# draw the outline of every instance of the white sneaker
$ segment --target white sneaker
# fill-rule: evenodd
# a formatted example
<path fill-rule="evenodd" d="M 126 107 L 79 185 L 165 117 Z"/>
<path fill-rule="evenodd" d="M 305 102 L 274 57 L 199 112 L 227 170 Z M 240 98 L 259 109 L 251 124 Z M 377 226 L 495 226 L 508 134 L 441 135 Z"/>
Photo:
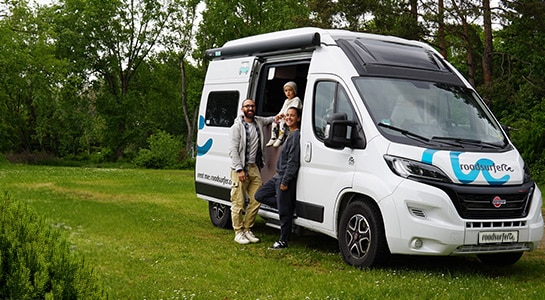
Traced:
<path fill-rule="evenodd" d="M 237 232 L 235 236 L 234 241 L 240 244 L 246 244 L 250 243 L 250 240 L 248 240 L 244 232 Z"/>
<path fill-rule="evenodd" d="M 273 147 L 280 147 L 278 146 L 282 145 L 283 141 L 282 139 L 278 139 L 274 142 Z"/>
<path fill-rule="evenodd" d="M 258 238 L 254 235 L 252 231 L 249 230 L 245 232 L 245 236 L 247 239 L 248 240 L 252 243 L 256 243 L 260 241 L 259 238 Z"/>

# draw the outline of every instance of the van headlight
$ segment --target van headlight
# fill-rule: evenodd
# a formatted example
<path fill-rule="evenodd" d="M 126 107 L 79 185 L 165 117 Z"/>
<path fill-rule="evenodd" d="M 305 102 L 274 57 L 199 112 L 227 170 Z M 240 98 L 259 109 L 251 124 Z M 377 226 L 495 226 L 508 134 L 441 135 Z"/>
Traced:
<path fill-rule="evenodd" d="M 404 178 L 413 179 L 419 178 L 437 181 L 446 182 L 451 182 L 450 178 L 441 170 L 435 166 L 417 161 L 399 157 L 387 155 L 384 155 L 384 159 L 392 171 L 396 174 Z"/>

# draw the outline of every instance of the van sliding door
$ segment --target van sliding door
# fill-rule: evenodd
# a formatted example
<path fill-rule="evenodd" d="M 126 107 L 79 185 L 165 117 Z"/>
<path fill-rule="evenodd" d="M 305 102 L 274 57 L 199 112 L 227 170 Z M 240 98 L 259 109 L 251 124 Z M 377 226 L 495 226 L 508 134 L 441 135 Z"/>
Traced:
<path fill-rule="evenodd" d="M 201 102 L 206 105 L 200 105 L 197 140 L 197 155 L 195 171 L 195 186 L 197 195 L 201 198 L 230 205 L 230 189 L 231 185 L 230 172 L 231 161 L 228 153 L 230 145 L 230 128 L 235 118 L 241 114 L 241 102 L 248 98 L 251 75 L 256 57 L 244 57 L 240 58 L 221 60 L 215 60 L 210 63 L 205 80 Z"/>

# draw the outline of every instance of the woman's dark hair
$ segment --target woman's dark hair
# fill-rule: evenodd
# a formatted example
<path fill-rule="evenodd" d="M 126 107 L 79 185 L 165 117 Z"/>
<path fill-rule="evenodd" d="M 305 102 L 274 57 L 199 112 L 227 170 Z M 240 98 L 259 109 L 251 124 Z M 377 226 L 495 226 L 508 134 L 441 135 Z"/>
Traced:
<path fill-rule="evenodd" d="M 297 111 L 297 116 L 300 117 L 301 117 L 302 110 L 299 108 L 295 107 L 291 106 L 293 107 L 289 107 L 286 111 L 290 109 L 293 109 Z"/>

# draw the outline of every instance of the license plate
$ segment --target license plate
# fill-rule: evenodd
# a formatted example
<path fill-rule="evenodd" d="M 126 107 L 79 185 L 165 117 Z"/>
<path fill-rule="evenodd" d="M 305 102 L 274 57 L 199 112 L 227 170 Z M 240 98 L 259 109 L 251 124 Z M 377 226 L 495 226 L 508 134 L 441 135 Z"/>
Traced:
<path fill-rule="evenodd" d="M 498 243 L 509 243 L 518 242 L 518 231 L 493 231 L 491 232 L 479 232 L 479 244 Z"/>

